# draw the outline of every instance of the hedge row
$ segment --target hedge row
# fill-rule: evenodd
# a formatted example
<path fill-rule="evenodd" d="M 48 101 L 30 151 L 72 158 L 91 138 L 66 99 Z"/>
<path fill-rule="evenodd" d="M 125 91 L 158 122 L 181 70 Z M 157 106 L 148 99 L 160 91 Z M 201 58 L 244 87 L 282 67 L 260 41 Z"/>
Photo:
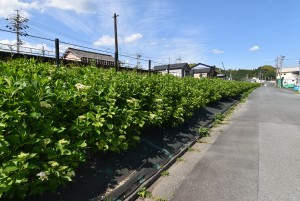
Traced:
<path fill-rule="evenodd" d="M 153 75 L 143 75 L 132 72 L 118 72 L 91 67 L 79 68 L 56 68 L 49 64 L 42 64 L 32 60 L 16 60 L 7 62 L 0 62 L 0 175 L 0 197 L 10 199 L 18 197 L 23 198 L 27 195 L 34 194 L 39 194 L 47 190 L 54 190 L 67 181 L 71 181 L 75 174 L 74 170 L 81 163 L 85 161 L 87 149 L 106 151 L 124 151 L 139 141 L 139 130 L 146 125 L 153 126 L 162 126 L 167 124 L 175 126 L 183 122 L 197 110 L 210 102 L 217 101 L 223 97 L 234 97 L 257 86 L 250 83 L 229 81 L 187 78 L 178 78 L 173 76 Z"/>

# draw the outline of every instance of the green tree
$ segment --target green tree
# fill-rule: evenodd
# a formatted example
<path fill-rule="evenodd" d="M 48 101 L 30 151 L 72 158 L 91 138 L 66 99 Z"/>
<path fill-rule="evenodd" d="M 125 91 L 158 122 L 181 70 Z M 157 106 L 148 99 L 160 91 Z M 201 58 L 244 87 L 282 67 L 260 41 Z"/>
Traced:
<path fill-rule="evenodd" d="M 258 71 L 260 71 L 262 78 L 268 80 L 272 80 L 276 78 L 276 68 L 272 67 L 274 66 L 269 65 L 265 65 L 260 67 L 259 66 Z"/>

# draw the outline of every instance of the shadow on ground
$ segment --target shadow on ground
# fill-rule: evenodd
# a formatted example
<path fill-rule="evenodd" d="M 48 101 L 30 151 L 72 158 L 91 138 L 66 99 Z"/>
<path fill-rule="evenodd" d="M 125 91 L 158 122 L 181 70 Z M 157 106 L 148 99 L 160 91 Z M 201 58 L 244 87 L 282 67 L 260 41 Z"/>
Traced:
<path fill-rule="evenodd" d="M 41 196 L 28 197 L 24 200 L 29 201 L 88 201 L 101 200 L 105 199 L 110 200 L 121 200 L 127 197 L 135 190 L 146 180 L 152 176 L 175 155 L 181 151 L 187 144 L 199 136 L 197 129 L 208 125 L 214 120 L 215 114 L 224 112 L 237 102 L 237 100 L 227 98 L 215 103 L 213 103 L 195 113 L 195 115 L 184 124 L 176 128 L 170 128 L 166 129 L 158 128 L 149 128 L 142 130 L 141 141 L 137 146 L 124 153 L 96 153 L 90 156 L 85 164 L 83 164 L 76 170 L 76 176 L 72 182 L 68 183 L 66 187 L 58 189 L 56 193 L 47 192 Z M 108 198 L 105 198 L 105 192 L 109 192 Z"/>

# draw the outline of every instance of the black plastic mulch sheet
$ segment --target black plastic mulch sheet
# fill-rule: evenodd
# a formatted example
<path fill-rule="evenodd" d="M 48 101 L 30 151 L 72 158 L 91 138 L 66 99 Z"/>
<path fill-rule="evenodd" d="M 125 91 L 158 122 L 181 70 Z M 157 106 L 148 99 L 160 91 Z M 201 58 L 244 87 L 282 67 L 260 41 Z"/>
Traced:
<path fill-rule="evenodd" d="M 125 153 L 103 153 L 95 154 L 88 159 L 86 163 L 81 165 L 77 170 L 73 182 L 67 183 L 66 187 L 58 189 L 55 194 L 47 192 L 40 196 L 27 197 L 25 201 L 85 201 L 108 200 L 124 200 L 144 182 L 151 177 L 161 168 L 192 141 L 199 137 L 198 128 L 209 125 L 214 119 L 215 114 L 224 112 L 238 101 L 234 99 L 224 99 L 216 103 L 210 104 L 204 108 L 200 109 L 192 118 L 182 125 L 176 128 L 162 129 L 154 128 L 144 130 L 141 135 L 141 142 L 135 147 L 129 150 Z"/>

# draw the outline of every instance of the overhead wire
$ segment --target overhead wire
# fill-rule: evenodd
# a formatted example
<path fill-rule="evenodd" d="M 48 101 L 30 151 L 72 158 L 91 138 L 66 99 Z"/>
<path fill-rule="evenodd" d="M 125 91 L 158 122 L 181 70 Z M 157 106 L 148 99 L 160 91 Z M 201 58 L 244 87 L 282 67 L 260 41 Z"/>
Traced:
<path fill-rule="evenodd" d="M 47 33 L 45 33 L 34 28 L 40 28 L 61 36 L 66 39 L 72 39 L 76 41 L 79 41 L 85 44 L 89 44 L 91 43 L 81 39 L 80 39 L 71 35 L 47 26 L 41 24 L 33 20 L 32 19 L 30 24 L 34 27 L 30 26 L 32 31 L 28 31 L 29 33 L 23 35 L 27 37 L 29 37 L 41 39 L 43 40 L 54 41 L 54 39 L 49 39 L 52 37 Z M 111 54 L 115 54 L 110 49 L 110 51 L 87 47 L 82 45 L 78 45 L 66 42 L 60 41 L 61 43 L 78 47 L 95 51 L 97 51 Z M 122 37 L 120 38 L 122 39 L 126 52 L 124 53 L 120 52 L 119 55 L 124 57 L 133 59 L 137 59 L 137 57 L 133 56 L 132 56 L 127 52 L 125 43 Z M 148 59 L 161 59 L 163 60 L 167 58 L 151 57 L 142 55 L 139 59 L 141 61 L 148 61 Z M 3 31 L 11 33 L 15 33 L 17 32 L 0 29 L 0 31 Z M 164 65 L 160 62 L 151 61 L 154 63 L 160 64 Z M 40 36 L 36 36 L 36 35 L 42 35 Z M 142 59 L 144 58 L 149 58 L 147 59 Z M 50 46 L 53 46 L 51 45 L 47 44 Z M 32 34 L 37 34 L 35 35 Z"/>
<path fill-rule="evenodd" d="M 86 44 L 90 44 L 90 42 L 83 40 L 61 31 L 59 31 L 55 29 L 40 23 L 34 20 L 29 21 L 34 23 L 33 24 L 33 25 L 43 29 L 45 29 L 56 34 L 63 36 L 67 39 L 74 39 L 75 41 L 79 41 Z M 134 56 L 130 56 L 134 54 L 132 54 L 130 55 L 126 50 L 126 46 L 122 35 L 120 34 L 121 35 L 121 39 L 125 48 L 125 53 L 120 52 L 120 54 L 118 55 L 123 56 L 129 58 L 138 59 Z M 165 60 L 168 58 L 148 57 L 150 56 L 140 56 L 142 57 L 150 59 L 154 59 Z M 112 54 L 114 53 L 110 51 L 106 51 L 108 52 Z M 147 60 L 140 59 L 140 60 L 145 61 Z M 103 51 L 104 53 L 104 50 L 100 50 Z M 107 12 L 106 14 L 108 15 Z"/>

